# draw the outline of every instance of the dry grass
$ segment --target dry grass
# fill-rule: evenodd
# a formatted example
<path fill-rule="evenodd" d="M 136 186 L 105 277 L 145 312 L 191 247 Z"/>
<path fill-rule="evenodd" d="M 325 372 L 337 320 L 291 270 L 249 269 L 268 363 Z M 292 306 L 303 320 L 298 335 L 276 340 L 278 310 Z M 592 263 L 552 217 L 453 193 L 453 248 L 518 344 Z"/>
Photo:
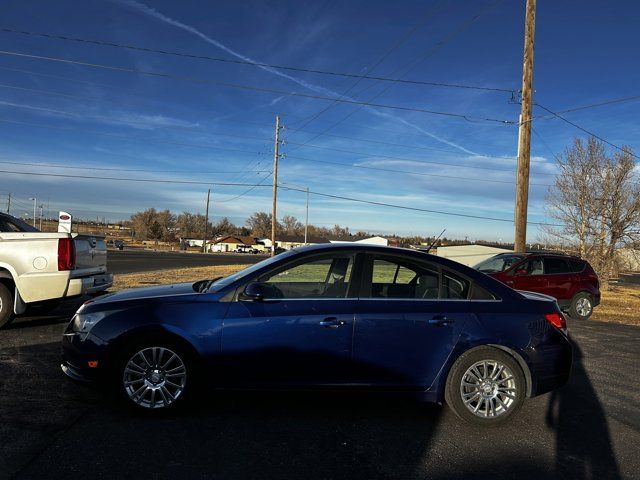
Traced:
<path fill-rule="evenodd" d="M 601 304 L 595 308 L 591 319 L 601 321 L 608 322 L 621 323 L 640 326 L 640 287 L 622 286 L 612 286 L 607 290 L 602 290 Z"/>
<path fill-rule="evenodd" d="M 141 273 L 117 275 L 114 282 L 114 286 L 110 291 L 116 291 L 131 288 L 183 282 L 189 282 L 229 275 L 245 267 L 241 265 L 229 265 L 227 266 L 218 266 L 178 269 Z M 618 286 L 612 286 L 607 290 L 603 290 L 601 303 L 595 310 L 591 319 L 599 321 L 621 323 L 640 326 L 640 287 Z"/>
<path fill-rule="evenodd" d="M 186 282 L 194 282 L 198 280 L 210 279 L 222 276 L 227 276 L 247 266 L 245 265 L 230 265 L 226 266 L 217 266 L 177 269 L 140 273 L 115 275 L 114 285 L 110 290 L 115 291 L 133 288 L 157 285 Z"/>

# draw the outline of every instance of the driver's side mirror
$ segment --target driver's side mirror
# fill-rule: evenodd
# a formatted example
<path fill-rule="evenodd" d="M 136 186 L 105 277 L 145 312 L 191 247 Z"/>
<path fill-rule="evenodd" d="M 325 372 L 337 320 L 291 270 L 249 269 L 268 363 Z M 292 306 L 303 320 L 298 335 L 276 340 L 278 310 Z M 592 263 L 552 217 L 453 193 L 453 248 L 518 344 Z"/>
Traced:
<path fill-rule="evenodd" d="M 265 287 L 262 283 L 256 282 L 252 282 L 247 284 L 244 289 L 239 298 L 240 300 L 249 301 L 260 301 L 264 300 L 265 296 Z"/>
<path fill-rule="evenodd" d="M 525 269 L 517 269 L 515 273 L 516 276 L 525 276 L 529 274 L 529 272 Z"/>

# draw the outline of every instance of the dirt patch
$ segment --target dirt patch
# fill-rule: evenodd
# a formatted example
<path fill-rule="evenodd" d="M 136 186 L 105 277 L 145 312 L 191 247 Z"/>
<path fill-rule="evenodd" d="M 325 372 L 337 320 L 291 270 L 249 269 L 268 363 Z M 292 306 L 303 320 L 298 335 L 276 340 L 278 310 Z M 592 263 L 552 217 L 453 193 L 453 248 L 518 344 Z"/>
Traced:
<path fill-rule="evenodd" d="M 602 291 L 601 304 L 595 308 L 591 319 L 601 321 L 608 322 L 621 323 L 640 326 L 640 287 L 622 286 L 612 286 L 608 289 Z"/>
<path fill-rule="evenodd" d="M 240 270 L 246 267 L 246 265 L 230 265 L 226 266 L 214 266 L 191 268 L 166 270 L 151 272 L 116 275 L 114 281 L 114 285 L 109 291 L 117 291 L 132 288 L 186 282 L 194 282 L 200 280 L 227 276 Z"/>

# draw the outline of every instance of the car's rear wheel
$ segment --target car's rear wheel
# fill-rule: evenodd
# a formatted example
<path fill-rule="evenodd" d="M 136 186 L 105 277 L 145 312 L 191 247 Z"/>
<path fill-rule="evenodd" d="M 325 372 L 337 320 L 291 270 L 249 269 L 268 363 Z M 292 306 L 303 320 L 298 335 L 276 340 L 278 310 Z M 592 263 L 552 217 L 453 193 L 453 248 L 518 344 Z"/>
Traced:
<path fill-rule="evenodd" d="M 508 354 L 498 349 L 490 347 L 481 347 L 461 355 L 456 361 L 451 369 L 446 383 L 445 396 L 447 403 L 460 418 L 478 425 L 497 425 L 505 422 L 517 412 L 523 404 L 526 393 L 526 384 L 523 372 L 516 360 Z"/>
<path fill-rule="evenodd" d="M 570 312 L 571 317 L 581 320 L 587 320 L 591 315 L 593 311 L 593 303 L 591 297 L 588 293 L 584 292 L 580 292 L 573 297 L 570 308 Z"/>
<path fill-rule="evenodd" d="M 183 401 L 192 381 L 191 375 L 192 371 L 190 359 L 185 349 L 173 342 L 161 341 L 155 341 L 137 345 L 129 348 L 123 356 L 119 372 L 119 387 L 123 396 L 130 405 L 146 410 L 166 410 Z"/>
<path fill-rule="evenodd" d="M 13 306 L 13 295 L 10 290 L 5 284 L 0 282 L 0 329 L 8 325 L 12 321 L 14 317 Z"/>

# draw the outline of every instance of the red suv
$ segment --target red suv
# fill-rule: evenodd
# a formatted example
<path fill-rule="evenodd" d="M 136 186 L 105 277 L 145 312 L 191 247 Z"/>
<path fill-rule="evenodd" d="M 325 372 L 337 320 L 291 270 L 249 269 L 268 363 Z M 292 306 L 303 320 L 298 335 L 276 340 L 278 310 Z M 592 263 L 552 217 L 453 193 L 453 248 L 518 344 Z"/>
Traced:
<path fill-rule="evenodd" d="M 568 312 L 572 317 L 580 319 L 587 319 L 600 302 L 599 280 L 596 273 L 587 261 L 569 255 L 542 253 L 521 254 L 509 253 L 502 253 L 494 256 L 478 264 L 474 268 L 499 280 L 514 289 L 542 293 L 556 298 L 560 307 Z"/>

